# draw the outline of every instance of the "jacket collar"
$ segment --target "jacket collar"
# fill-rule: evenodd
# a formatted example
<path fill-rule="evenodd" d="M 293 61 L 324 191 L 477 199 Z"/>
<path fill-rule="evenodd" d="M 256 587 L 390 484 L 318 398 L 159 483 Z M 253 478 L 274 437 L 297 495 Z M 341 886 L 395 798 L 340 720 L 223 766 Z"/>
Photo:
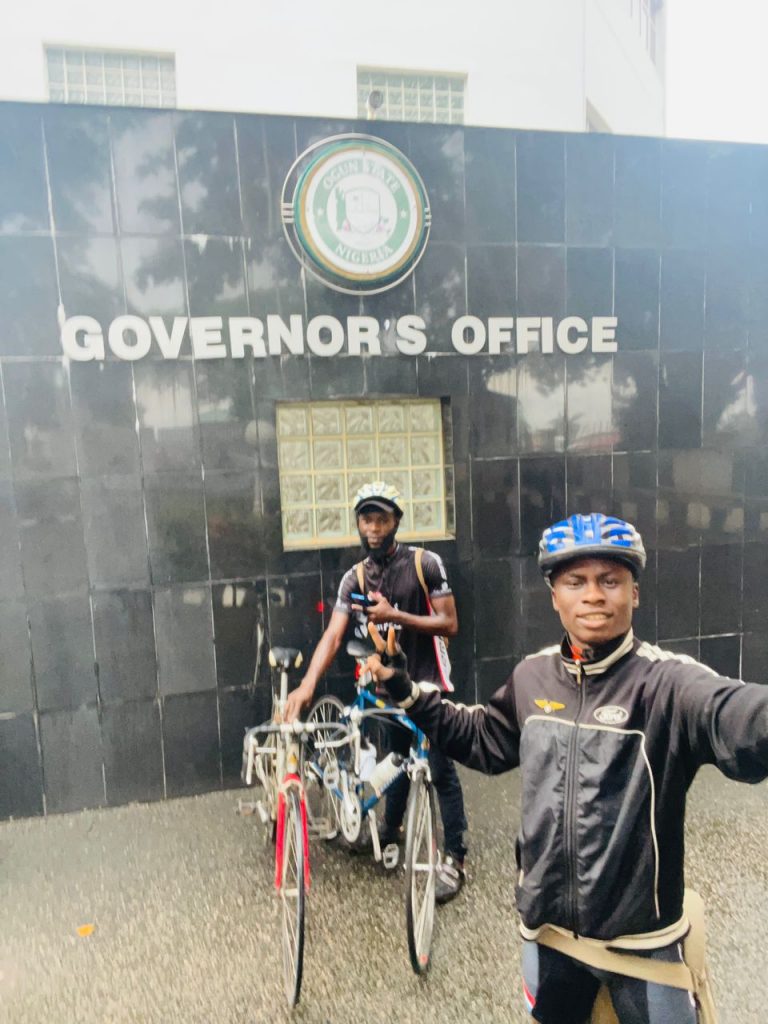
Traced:
<path fill-rule="evenodd" d="M 573 675 L 578 675 L 580 671 L 587 676 L 601 674 L 632 650 L 634 639 L 633 631 L 631 626 L 627 633 L 600 647 L 582 649 L 580 658 L 575 656 L 570 639 L 566 633 L 561 644 L 561 657 L 566 670 Z"/>

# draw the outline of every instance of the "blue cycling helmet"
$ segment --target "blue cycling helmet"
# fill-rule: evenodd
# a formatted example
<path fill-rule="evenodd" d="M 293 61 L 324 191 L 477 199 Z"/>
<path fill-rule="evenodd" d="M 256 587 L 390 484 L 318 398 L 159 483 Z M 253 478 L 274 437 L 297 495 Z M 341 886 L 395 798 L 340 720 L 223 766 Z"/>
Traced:
<path fill-rule="evenodd" d="M 554 570 L 575 559 L 587 557 L 606 558 L 619 561 L 628 566 L 636 579 L 646 563 L 646 554 L 641 537 L 633 525 L 621 519 L 598 513 L 585 515 L 575 514 L 544 530 L 539 546 L 538 565 L 548 579 Z"/>

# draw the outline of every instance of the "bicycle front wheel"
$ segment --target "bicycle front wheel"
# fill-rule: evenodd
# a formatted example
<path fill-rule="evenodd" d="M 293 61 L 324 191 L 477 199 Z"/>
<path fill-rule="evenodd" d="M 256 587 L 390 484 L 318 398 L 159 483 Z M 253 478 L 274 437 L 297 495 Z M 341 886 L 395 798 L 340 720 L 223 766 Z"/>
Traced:
<path fill-rule="evenodd" d="M 307 853 L 305 846 L 299 793 L 292 787 L 285 794 L 285 807 L 281 822 L 281 836 L 278 836 L 279 848 L 282 852 L 279 893 L 281 904 L 282 930 L 282 948 L 285 992 L 289 1007 L 297 1004 L 300 995 L 303 967 L 305 904 L 305 860 Z"/>
<path fill-rule="evenodd" d="M 437 850 L 436 816 L 434 791 L 423 770 L 414 774 L 411 781 L 406 814 L 405 868 L 406 874 L 406 913 L 409 955 L 414 972 L 421 975 L 428 970 L 430 963 L 430 953 L 434 923 Z"/>
<path fill-rule="evenodd" d="M 323 747 L 322 742 L 337 740 L 345 734 L 346 729 L 342 722 L 344 706 L 336 696 L 328 695 L 320 698 L 313 706 L 308 716 L 307 722 L 328 725 L 339 724 L 338 732 L 329 729 L 320 734 L 317 742 L 312 739 L 308 742 L 309 751 L 305 759 L 303 775 L 306 789 L 308 813 L 313 834 L 325 839 L 333 839 L 340 831 L 340 800 L 327 782 L 332 781 L 336 788 L 339 784 L 339 758 L 348 757 L 348 748 Z"/>

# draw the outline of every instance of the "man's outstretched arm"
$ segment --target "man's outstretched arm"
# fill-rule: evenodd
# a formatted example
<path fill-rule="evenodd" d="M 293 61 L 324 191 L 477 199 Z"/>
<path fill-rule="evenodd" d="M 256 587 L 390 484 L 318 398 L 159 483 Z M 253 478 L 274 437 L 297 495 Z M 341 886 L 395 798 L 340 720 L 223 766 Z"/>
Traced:
<path fill-rule="evenodd" d="M 299 686 L 288 694 L 285 712 L 286 723 L 295 720 L 312 701 L 319 680 L 331 664 L 342 643 L 349 619 L 349 614 L 334 609 L 330 620 L 314 652 L 307 670 Z"/>

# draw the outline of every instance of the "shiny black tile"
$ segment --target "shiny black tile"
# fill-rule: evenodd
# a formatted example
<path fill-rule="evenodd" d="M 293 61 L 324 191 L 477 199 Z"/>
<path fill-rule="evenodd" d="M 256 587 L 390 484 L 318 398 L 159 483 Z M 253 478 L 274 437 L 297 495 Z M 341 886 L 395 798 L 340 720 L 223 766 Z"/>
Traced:
<path fill-rule="evenodd" d="M 31 600 L 38 600 L 50 595 L 88 589 L 88 576 L 82 517 L 80 510 L 77 480 L 20 481 L 15 487 L 20 520 L 20 534 L 22 565 L 26 591 Z"/>
<path fill-rule="evenodd" d="M 698 637 L 686 639 L 667 641 L 663 641 L 663 650 L 669 652 L 690 657 L 697 661 L 700 661 L 700 642 Z"/>
<path fill-rule="evenodd" d="M 465 139 L 463 131 L 454 127 L 421 124 L 417 126 L 411 124 L 407 130 L 409 155 L 424 182 L 429 200 L 432 216 L 431 238 L 433 242 L 453 241 L 464 242 L 466 227 L 465 194 Z"/>
<path fill-rule="evenodd" d="M 400 332 L 401 317 L 413 317 L 415 306 L 415 288 L 414 275 L 410 274 L 403 282 L 383 293 L 363 296 L 360 302 L 360 314 L 371 317 L 379 323 L 379 347 L 382 355 L 413 358 L 415 353 L 419 351 L 421 344 L 417 336 L 415 341 Z M 402 321 L 402 327 L 407 329 L 411 319 Z"/>
<path fill-rule="evenodd" d="M 466 312 L 465 277 L 465 258 L 463 249 L 460 245 L 431 243 L 415 271 L 416 306 L 415 311 L 426 322 L 427 352 L 453 352 L 451 329 L 454 321 Z"/>
<path fill-rule="evenodd" d="M 733 679 L 741 679 L 741 637 L 738 635 L 726 636 L 702 637 L 700 643 L 700 660 L 720 675 Z"/>
<path fill-rule="evenodd" d="M 244 316 L 248 314 L 245 280 L 243 247 L 240 240 L 209 238 L 185 240 L 184 246 L 189 296 L 190 312 L 192 316 Z"/>
<path fill-rule="evenodd" d="M 706 221 L 707 199 L 706 173 L 707 147 L 702 143 L 670 139 L 662 141 L 662 241 L 669 246 L 702 246 L 706 239 Z"/>
<path fill-rule="evenodd" d="M 359 131 L 359 127 L 354 120 L 343 120 L 334 118 L 318 117 L 307 117 L 294 120 L 297 148 L 299 153 L 316 144 L 338 134 Z M 378 134 L 378 123 L 375 131 L 370 134 Z"/>
<path fill-rule="evenodd" d="M 517 452 L 517 382 L 518 364 L 514 358 L 497 356 L 483 358 L 478 356 L 469 360 L 470 392 L 472 399 L 469 409 L 470 429 L 470 450 L 474 456 L 485 459 L 499 457 L 509 457 Z"/>
<path fill-rule="evenodd" d="M 517 218 L 518 238 L 519 242 L 563 242 L 565 237 L 565 154 L 564 137 L 558 134 L 522 132 L 516 138 L 517 166 Z"/>
<path fill-rule="evenodd" d="M 212 579 L 226 579 L 247 578 L 265 574 L 266 558 L 263 536 L 263 517 L 258 473 L 252 471 L 240 470 L 229 472 L 206 472 L 205 490 L 208 539 Z"/>
<path fill-rule="evenodd" d="M 635 250 L 617 249 L 615 255 L 615 299 L 614 312 L 618 319 L 617 338 L 619 351 L 634 350 L 657 350 L 659 341 L 659 284 L 660 264 L 658 251 L 642 249 Z"/>
<path fill-rule="evenodd" d="M 99 678 L 99 689 L 102 702 L 109 703 L 154 698 L 158 690 L 153 617 L 151 594 L 148 590 L 121 590 L 97 591 L 92 598 L 95 644 Z"/>
<path fill-rule="evenodd" d="M 165 317 L 166 330 L 170 333 L 172 326 L 169 318 L 186 315 L 187 309 L 182 244 L 178 238 L 144 237 L 123 237 L 120 242 L 120 248 L 128 313 L 147 317 L 153 315 Z M 185 332 L 185 340 L 179 352 L 183 355 L 190 354 L 188 332 Z"/>
<path fill-rule="evenodd" d="M 659 550 L 657 556 L 658 588 L 657 600 L 658 614 L 658 634 L 660 640 L 698 636 L 699 614 L 699 587 L 700 553 L 697 547 L 680 550 Z"/>
<path fill-rule="evenodd" d="M 70 367 L 72 401 L 79 470 L 84 477 L 95 477 L 101 475 L 132 475 L 140 472 L 138 437 L 136 431 L 136 409 L 133 398 L 133 381 L 131 364 L 123 362 L 106 363 L 73 363 Z"/>
<path fill-rule="evenodd" d="M 358 397 L 363 393 L 364 371 L 362 358 L 353 356 L 332 358 L 313 357 L 310 361 L 310 392 L 313 400 L 321 400 L 342 397 Z"/>
<path fill-rule="evenodd" d="M 593 134 L 577 135 L 566 136 L 566 239 L 569 245 L 590 245 L 603 246 L 611 243 L 613 234 L 614 200 L 614 140 L 609 136 L 598 136 Z"/>
<path fill-rule="evenodd" d="M 657 626 L 657 609 L 659 589 L 657 578 L 657 556 L 654 550 L 647 548 L 647 563 L 639 583 L 639 606 L 635 611 L 633 617 L 633 630 L 640 639 L 656 644 L 659 633 Z M 643 536 L 647 545 L 651 535 L 650 533 Z"/>
<path fill-rule="evenodd" d="M 137 413 L 143 468 L 146 473 L 174 470 L 200 470 L 201 453 L 195 405 L 195 396 L 192 364 L 185 362 L 160 363 L 151 361 L 137 364 L 134 369 Z"/>
<path fill-rule="evenodd" d="M 739 245 L 749 236 L 750 222 L 750 203 L 756 166 L 749 147 L 723 143 L 711 143 L 707 149 L 706 179 L 707 183 L 706 240 L 709 247 L 716 249 L 722 246 Z"/>
<path fill-rule="evenodd" d="M 324 599 L 319 572 L 302 576 L 286 577 L 270 576 L 267 581 L 268 633 L 270 646 L 286 645 L 300 648 L 307 659 L 319 639 L 322 631 L 322 610 L 318 610 Z"/>
<path fill-rule="evenodd" d="M 679 351 L 699 351 L 703 348 L 704 330 L 706 258 L 701 252 L 670 250 L 663 253 L 661 264 L 660 309 L 660 346 L 662 350 Z"/>
<path fill-rule="evenodd" d="M 106 785 L 107 803 L 112 806 L 138 801 L 160 800 L 164 794 L 161 728 L 158 704 L 154 701 L 137 701 L 102 708 L 102 744 Z"/>
<path fill-rule="evenodd" d="M 15 498 L 12 483 L 8 480 L 0 480 L 0 578 L 3 582 L 3 600 L 19 599 L 23 598 L 23 582 L 21 570 L 21 557 L 19 537 L 19 523 Z"/>
<path fill-rule="evenodd" d="M 515 607 L 519 599 L 520 587 L 517 559 L 502 559 L 490 561 L 478 561 L 475 565 L 475 656 L 478 660 L 507 656 L 516 653 L 518 643 L 508 609 Z"/>
<path fill-rule="evenodd" d="M 702 398 L 702 355 L 693 353 L 675 353 L 661 355 L 659 371 L 659 448 L 698 448 L 701 444 L 702 418 L 701 408 Z"/>
<path fill-rule="evenodd" d="M 202 479 L 198 474 L 165 473 L 145 476 L 144 488 L 152 581 L 156 584 L 207 580 L 209 575 Z"/>
<path fill-rule="evenodd" d="M 370 396 L 407 395 L 417 395 L 417 361 L 415 357 L 409 356 L 386 358 L 379 356 L 372 356 L 364 360 L 365 383 L 363 393 Z"/>
<path fill-rule="evenodd" d="M 234 125 L 232 115 L 215 113 L 191 112 L 176 114 L 176 140 L 183 229 L 185 235 L 206 234 L 234 236 L 241 234 L 241 222 Z"/>
<path fill-rule="evenodd" d="M 206 586 L 183 586 L 170 588 L 160 587 L 155 589 L 154 604 L 159 688 L 163 696 L 209 690 L 216 687 L 213 636 L 213 625 L 210 588 Z"/>
<path fill-rule="evenodd" d="M 515 241 L 516 220 L 515 145 L 513 136 L 509 133 L 494 129 L 469 127 L 465 131 L 466 217 L 466 239 L 469 244 L 492 242 L 507 243 Z"/>
<path fill-rule="evenodd" d="M 569 514 L 578 513 L 585 514 L 594 511 L 609 512 L 612 507 L 612 459 L 610 454 L 578 455 L 569 454 L 566 463 L 567 507 Z"/>
<path fill-rule="evenodd" d="M 230 687 L 269 688 L 269 681 L 266 588 L 264 581 L 251 581 L 243 580 L 236 583 L 216 584 L 212 585 L 213 619 L 215 640 L 217 681 L 220 688 Z"/>
<path fill-rule="evenodd" d="M 83 526 L 90 582 L 94 585 L 147 585 L 149 581 L 149 560 L 141 480 L 138 476 L 105 476 L 97 479 L 83 480 L 82 485 Z"/>
<path fill-rule="evenodd" d="M 565 364 L 562 358 L 551 355 L 530 355 L 520 362 L 518 369 L 518 399 L 517 404 L 518 426 L 518 445 L 520 453 L 548 452 L 563 451 L 565 446 Z"/>
<path fill-rule="evenodd" d="M 467 248 L 467 276 L 468 310 L 472 315 L 485 320 L 489 317 L 513 317 L 517 309 L 516 250 L 514 246 L 501 245 L 485 246 L 474 245 Z M 509 343 L 501 343 L 498 348 L 505 350 L 510 348 Z M 491 351 L 488 344 L 485 351 Z"/>
<path fill-rule="evenodd" d="M 517 308 L 518 314 L 517 331 L 519 336 L 520 323 L 519 318 L 549 316 L 559 320 L 565 313 L 566 294 L 565 247 L 556 246 L 519 245 L 518 250 L 517 268 L 518 278 L 518 297 Z"/>
<path fill-rule="evenodd" d="M 59 331 L 56 314 L 59 302 L 53 242 L 50 237 L 7 236 L 0 236 L 0 314 L 3 318 L 4 329 L 0 335 L 0 356 L 60 355 Z"/>
<path fill-rule="evenodd" d="M 741 628 L 742 549 L 738 545 L 703 545 L 701 551 L 700 598 L 700 634 L 738 632 Z"/>
<path fill-rule="evenodd" d="M 18 480 L 73 475 L 76 471 L 75 449 L 73 441 L 72 416 L 66 375 L 62 366 L 54 363 L 21 363 L 4 365 L 3 372 L 13 473 Z"/>
<path fill-rule="evenodd" d="M 40 717 L 40 730 L 47 813 L 63 812 L 101 806 L 105 803 L 99 718 L 97 707 L 84 707 L 76 709 L 42 713 Z"/>
<path fill-rule="evenodd" d="M 537 552 L 542 532 L 545 528 L 562 519 L 565 515 L 565 459 L 562 455 L 552 457 L 526 458 L 520 460 L 520 505 L 521 527 L 521 553 L 530 554 Z"/>
<path fill-rule="evenodd" d="M 739 247 L 732 249 L 718 249 L 708 255 L 707 263 L 705 303 L 705 348 L 715 351 L 743 349 L 747 344 L 750 321 L 749 311 L 751 268 L 750 254 Z"/>
<path fill-rule="evenodd" d="M 768 547 L 764 540 L 747 542 L 744 547 L 743 566 L 742 618 L 744 632 L 752 631 L 764 634 L 766 621 L 768 617 L 768 587 L 765 582 L 768 578 Z"/>
<path fill-rule="evenodd" d="M 569 452 L 611 452 L 615 437 L 613 419 L 612 362 L 610 357 L 585 354 L 570 357 L 566 364 L 567 447 Z"/>
<path fill-rule="evenodd" d="M 476 666 L 476 701 L 481 704 L 487 703 L 496 691 L 507 683 L 519 659 L 516 655 L 483 660 L 478 662 Z"/>
<path fill-rule="evenodd" d="M 240 469 L 251 473 L 258 464 L 258 435 L 253 387 L 253 372 L 250 363 L 244 360 L 200 361 L 195 364 L 199 423 L 203 449 L 203 460 L 208 470 Z"/>
<path fill-rule="evenodd" d="M 62 236 L 57 239 L 57 255 L 63 308 L 67 316 L 84 315 L 96 318 L 106 333 L 112 319 L 126 312 L 118 256 L 118 244 L 116 238 L 70 237 Z"/>
<path fill-rule="evenodd" d="M 610 316 L 613 309 L 613 253 L 611 249 L 593 247 L 589 248 L 569 246 L 566 252 L 566 308 L 568 315 L 582 317 L 588 321 L 595 316 Z"/>
<path fill-rule="evenodd" d="M 17 599 L 9 600 L 3 599 L 0 603 L 0 657 L 3 667 L 3 682 L 0 691 L 0 716 L 10 713 L 18 713 L 33 710 L 34 700 L 31 669 L 31 653 L 25 601 Z"/>
<path fill-rule="evenodd" d="M 239 116 L 235 118 L 244 225 L 246 232 L 256 239 L 273 239 L 283 236 L 279 213 L 280 193 L 284 179 L 296 155 L 294 119 L 282 118 L 266 118 L 255 116 Z"/>
<path fill-rule="evenodd" d="M 518 616 L 519 620 L 517 627 L 520 633 L 518 646 L 521 658 L 558 642 L 564 632 L 559 617 L 552 605 L 551 593 L 534 559 L 527 558 L 519 560 L 519 568 L 521 579 L 521 598 Z"/>
<path fill-rule="evenodd" d="M 42 815 L 43 803 L 42 774 L 34 719 L 31 712 L 12 717 L 0 716 L 0 819 Z"/>
<path fill-rule="evenodd" d="M 43 141 L 42 122 L 39 114 L 22 105 L 5 104 L 0 112 L 0 233 L 11 233 L 49 230 L 49 217 Z"/>
<path fill-rule="evenodd" d="M 219 786 L 221 781 L 218 730 L 217 697 L 216 692 L 175 695 L 165 698 L 163 705 L 162 730 L 163 734 L 167 797 L 171 798 L 209 791 Z"/>
<path fill-rule="evenodd" d="M 8 423 L 5 405 L 5 399 L 2 387 L 0 387 L 0 481 L 10 480 L 12 476 Z M 2 384 L 2 373 L 0 370 L 0 384 Z"/>
<path fill-rule="evenodd" d="M 301 266 L 291 251 L 284 237 L 265 239 L 260 236 L 255 238 L 247 238 L 244 243 L 245 268 L 248 299 L 251 314 L 265 322 L 267 316 L 279 316 L 287 326 L 292 315 L 303 315 L 305 308 L 304 288 L 301 277 Z"/>
<path fill-rule="evenodd" d="M 227 691 L 219 694 L 219 705 L 222 766 L 224 783 L 237 786 L 241 784 L 240 774 L 241 770 L 244 734 L 246 729 L 269 719 L 271 712 L 271 692 L 268 687 L 263 686 L 252 692 L 245 689 Z"/>
<path fill-rule="evenodd" d="M 768 637 L 763 633 L 744 633 L 742 637 L 742 654 L 741 677 L 746 681 L 764 684 L 768 681 Z"/>
<path fill-rule="evenodd" d="M 473 537 L 475 557 L 491 559 L 515 555 L 520 541 L 518 463 L 516 458 L 498 458 L 490 460 L 473 460 L 471 465 Z"/>
<path fill-rule="evenodd" d="M 661 205 L 661 143 L 659 139 L 616 137 L 615 142 L 615 212 L 614 235 L 617 246 L 636 247 L 652 246 L 658 244 L 660 237 Z"/>
<path fill-rule="evenodd" d="M 119 223 L 122 232 L 152 235 L 178 233 L 180 229 L 178 187 L 173 146 L 173 115 L 169 113 L 155 113 L 118 109 L 110 112 L 110 120 Z"/>
<path fill-rule="evenodd" d="M 471 362 L 468 358 L 454 354 L 453 356 L 447 354 L 434 356 L 426 355 L 417 358 L 418 376 L 418 394 L 425 397 L 456 397 L 465 396 L 468 392 L 468 369 Z"/>
<path fill-rule="evenodd" d="M 704 354 L 703 383 L 703 444 L 718 447 L 729 448 L 751 446 L 761 441 L 760 419 L 755 401 L 753 380 L 747 369 L 745 353 L 708 353 Z"/>
<path fill-rule="evenodd" d="M 295 401 L 306 400 L 310 398 L 310 359 L 305 356 L 286 355 L 281 357 L 270 357 L 256 361 L 254 365 L 254 393 L 259 400 L 273 400 L 287 399 Z M 272 430 L 274 430 L 274 415 L 272 421 Z"/>
<path fill-rule="evenodd" d="M 613 420 L 615 433 L 614 448 L 623 451 L 634 451 L 654 448 L 656 444 L 657 418 L 658 358 L 654 352 L 619 352 L 613 358 Z"/>
<path fill-rule="evenodd" d="M 73 594 L 68 596 L 53 598 L 30 605 L 29 611 L 32 649 L 38 709 L 64 709 L 95 703 L 97 695 L 90 605 L 86 594 Z"/>
<path fill-rule="evenodd" d="M 113 205 L 111 161 L 108 117 L 105 112 L 62 106 L 50 108 L 43 114 L 53 217 L 58 232 L 112 234 L 115 228 Z"/>

